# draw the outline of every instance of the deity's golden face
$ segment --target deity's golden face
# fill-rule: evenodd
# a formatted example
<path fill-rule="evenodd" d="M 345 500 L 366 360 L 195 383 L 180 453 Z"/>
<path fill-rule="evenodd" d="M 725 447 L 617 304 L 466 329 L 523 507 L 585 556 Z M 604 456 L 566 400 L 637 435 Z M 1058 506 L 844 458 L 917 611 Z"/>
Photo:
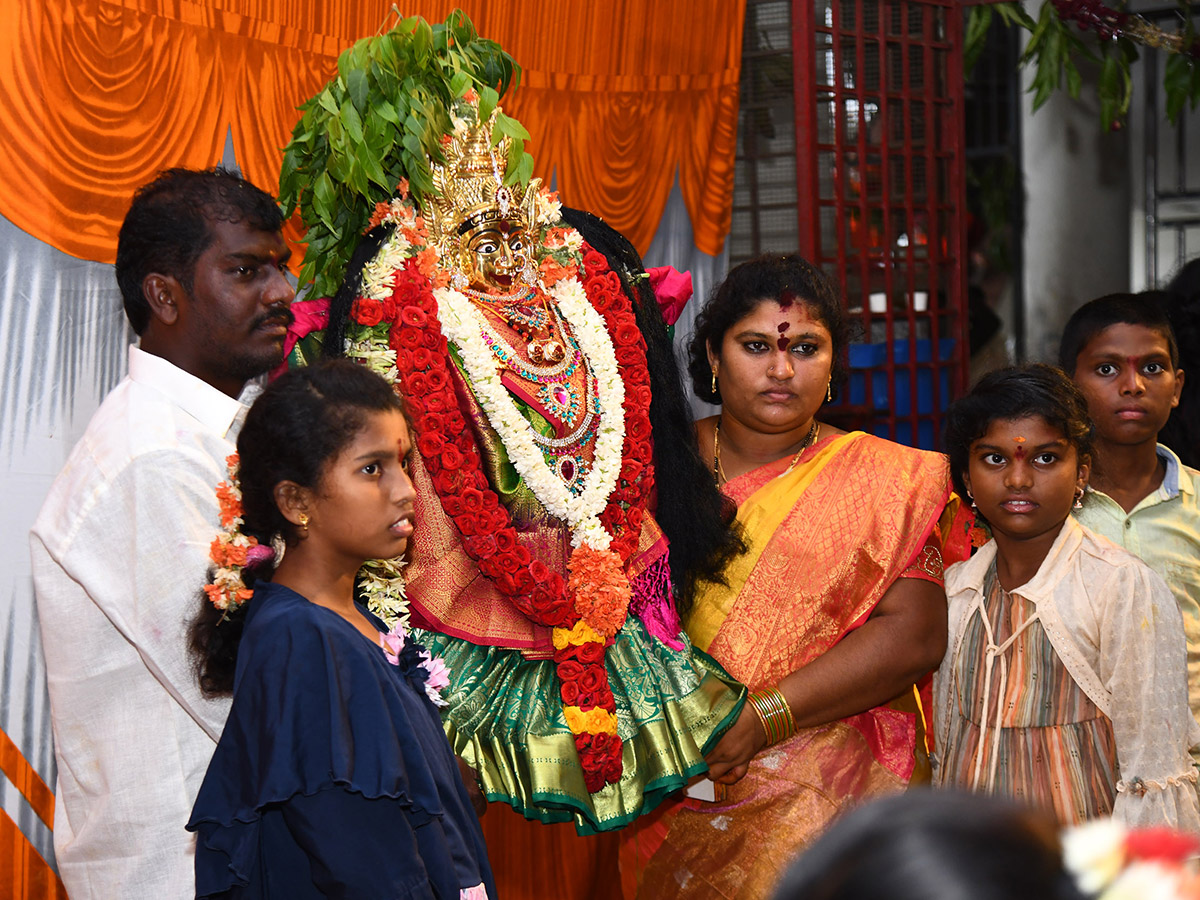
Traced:
<path fill-rule="evenodd" d="M 530 259 L 529 237 L 521 222 L 500 221 L 481 224 L 462 238 L 463 256 L 467 275 L 471 286 L 481 291 L 508 293 L 517 285 L 527 280 L 523 273 Z"/>

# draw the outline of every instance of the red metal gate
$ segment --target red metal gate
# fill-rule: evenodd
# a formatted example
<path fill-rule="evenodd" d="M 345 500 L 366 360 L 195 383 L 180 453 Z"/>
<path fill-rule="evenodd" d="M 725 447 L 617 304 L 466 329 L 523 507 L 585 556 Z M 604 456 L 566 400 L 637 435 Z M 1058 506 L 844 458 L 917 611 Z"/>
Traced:
<path fill-rule="evenodd" d="M 957 0 L 794 0 L 792 14 L 800 252 L 840 282 L 853 318 L 861 323 L 862 335 L 850 350 L 851 381 L 830 416 L 906 444 L 930 448 L 940 444 L 942 415 L 950 399 L 965 390 L 967 367 L 966 279 L 962 45 L 962 12 Z"/>

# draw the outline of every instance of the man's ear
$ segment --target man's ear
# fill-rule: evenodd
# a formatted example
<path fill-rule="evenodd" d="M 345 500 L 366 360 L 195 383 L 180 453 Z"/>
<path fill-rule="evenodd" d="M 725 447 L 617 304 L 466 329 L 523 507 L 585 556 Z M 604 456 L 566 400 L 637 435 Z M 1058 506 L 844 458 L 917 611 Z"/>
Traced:
<path fill-rule="evenodd" d="M 1174 395 L 1171 404 L 1172 409 L 1177 408 L 1179 404 L 1185 380 L 1185 370 L 1181 368 L 1176 370 L 1176 383 Z"/>
<path fill-rule="evenodd" d="M 152 317 L 166 325 L 175 325 L 179 315 L 179 303 L 185 293 L 182 286 L 174 276 L 157 273 L 148 273 L 142 281 L 142 292 L 150 308 Z"/>
<path fill-rule="evenodd" d="M 278 483 L 273 490 L 273 496 L 278 509 L 285 519 L 294 525 L 300 526 L 302 521 L 306 521 L 311 512 L 313 498 L 311 490 L 301 486 L 292 481 L 285 480 Z"/>

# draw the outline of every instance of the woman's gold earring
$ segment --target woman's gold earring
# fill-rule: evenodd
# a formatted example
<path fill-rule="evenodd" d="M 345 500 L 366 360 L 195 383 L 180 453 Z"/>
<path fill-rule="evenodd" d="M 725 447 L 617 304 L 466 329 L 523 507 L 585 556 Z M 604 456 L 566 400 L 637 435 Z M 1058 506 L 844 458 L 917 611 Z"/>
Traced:
<path fill-rule="evenodd" d="M 831 377 L 827 383 L 827 392 L 826 401 L 831 403 L 832 399 Z"/>
<path fill-rule="evenodd" d="M 309 522 L 309 516 L 305 513 L 300 513 L 298 517 L 299 519 L 299 524 L 304 534 L 307 534 L 307 530 Z"/>
<path fill-rule="evenodd" d="M 718 393 L 717 386 L 717 372 L 716 368 L 712 369 L 711 391 L 714 395 Z"/>

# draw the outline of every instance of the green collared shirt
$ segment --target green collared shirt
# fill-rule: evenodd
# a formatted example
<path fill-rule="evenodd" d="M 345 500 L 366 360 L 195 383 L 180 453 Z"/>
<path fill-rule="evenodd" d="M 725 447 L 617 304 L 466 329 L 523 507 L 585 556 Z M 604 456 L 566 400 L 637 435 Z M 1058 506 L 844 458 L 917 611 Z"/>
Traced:
<path fill-rule="evenodd" d="M 1182 614 L 1187 642 L 1189 700 L 1193 714 L 1200 722 L 1200 504 L 1200 471 L 1184 466 L 1174 452 L 1158 443 L 1157 454 L 1165 462 L 1166 470 L 1161 487 L 1145 496 L 1129 514 L 1108 495 L 1088 487 L 1081 508 L 1074 513 L 1080 523 L 1143 559 L 1170 587 Z M 1192 755 L 1200 764 L 1200 748 L 1195 748 Z"/>

